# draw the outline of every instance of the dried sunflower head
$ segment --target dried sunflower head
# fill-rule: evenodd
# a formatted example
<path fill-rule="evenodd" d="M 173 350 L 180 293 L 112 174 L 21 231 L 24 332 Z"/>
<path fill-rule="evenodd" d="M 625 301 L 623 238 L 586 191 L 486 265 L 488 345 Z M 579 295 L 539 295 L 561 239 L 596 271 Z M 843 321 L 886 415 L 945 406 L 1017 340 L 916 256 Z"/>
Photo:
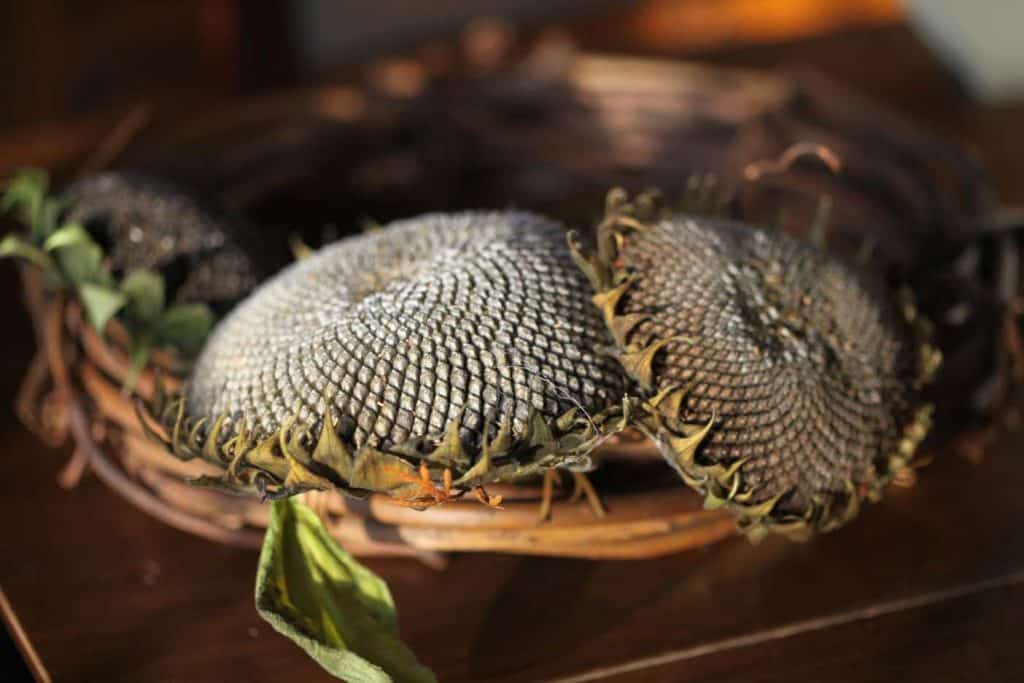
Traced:
<path fill-rule="evenodd" d="M 937 364 L 937 353 L 924 340 L 927 330 L 909 302 L 901 303 L 864 268 L 842 262 L 819 249 L 781 234 L 730 221 L 658 213 L 652 206 L 632 205 L 613 194 L 596 256 L 579 258 L 597 290 L 596 300 L 614 337 L 620 362 L 648 396 L 652 411 L 643 424 L 684 480 L 704 493 L 709 506 L 727 506 L 739 514 L 742 527 L 756 536 L 771 528 L 799 536 L 836 527 L 854 516 L 862 499 L 876 495 L 895 472 L 905 467 L 928 427 L 929 408 L 921 403 L 918 392 Z"/>
<path fill-rule="evenodd" d="M 132 172 L 111 171 L 88 176 L 70 185 L 63 194 L 70 207 L 65 220 L 84 224 L 102 243 L 110 244 L 109 255 L 114 270 L 126 272 L 142 268 L 154 269 L 161 272 L 176 302 L 231 303 L 248 293 L 269 271 L 243 243 L 240 225 L 196 198 L 193 194 L 163 179 Z"/>
<path fill-rule="evenodd" d="M 184 395 L 154 407 L 178 455 L 205 457 L 228 470 L 220 483 L 276 495 L 323 488 L 382 491 L 420 506 L 444 500 L 455 490 L 465 490 L 491 481 L 512 479 L 553 467 L 590 468 L 589 451 L 616 414 L 627 383 L 614 360 L 597 352 L 608 343 L 603 321 L 586 297 L 587 284 L 565 247 L 565 235 L 558 225 L 531 213 L 471 213 L 426 215 L 340 241 L 295 264 L 265 283 L 218 325 L 197 362 Z"/>

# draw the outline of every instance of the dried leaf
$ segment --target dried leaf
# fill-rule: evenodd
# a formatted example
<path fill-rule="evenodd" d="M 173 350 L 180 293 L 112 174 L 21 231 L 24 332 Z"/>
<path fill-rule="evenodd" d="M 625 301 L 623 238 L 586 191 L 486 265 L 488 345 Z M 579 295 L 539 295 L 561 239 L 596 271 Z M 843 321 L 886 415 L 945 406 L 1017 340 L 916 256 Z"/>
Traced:
<path fill-rule="evenodd" d="M 297 235 L 292 235 L 288 241 L 290 249 L 295 260 L 300 261 L 312 256 L 315 252 L 315 250 L 303 241 L 301 237 Z"/>
<path fill-rule="evenodd" d="M 671 337 L 653 342 L 644 348 L 633 351 L 619 353 L 619 361 L 628 374 L 637 380 L 643 389 L 650 391 L 653 387 L 653 365 L 656 354 L 668 344 L 677 341 L 683 341 L 688 343 L 692 340 L 685 337 Z"/>

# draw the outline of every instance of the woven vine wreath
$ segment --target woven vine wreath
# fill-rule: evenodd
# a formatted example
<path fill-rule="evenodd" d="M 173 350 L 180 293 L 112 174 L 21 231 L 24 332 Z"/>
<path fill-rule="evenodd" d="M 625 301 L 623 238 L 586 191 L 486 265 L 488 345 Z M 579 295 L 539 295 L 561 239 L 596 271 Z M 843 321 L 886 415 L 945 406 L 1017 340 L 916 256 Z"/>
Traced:
<path fill-rule="evenodd" d="M 355 496 L 377 491 L 411 507 L 426 508 L 468 494 L 495 508 L 502 502 L 485 487 L 569 469 L 577 477 L 601 464 L 594 452 L 608 437 L 632 426 L 649 435 L 684 482 L 704 494 L 706 505 L 736 512 L 740 528 L 755 539 L 773 530 L 797 539 L 839 527 L 908 465 L 929 427 L 931 411 L 923 393 L 940 361 L 929 328 L 907 295 L 883 283 L 872 268 L 770 230 L 694 213 L 666 213 L 651 194 L 631 201 L 614 190 L 592 240 L 583 240 L 540 215 L 514 211 L 423 215 L 333 243 L 264 280 L 255 262 L 233 247 L 231 223 L 157 183 L 118 175 L 74 185 L 66 202 L 48 197 L 44 175 L 23 176 L 9 188 L 3 203 L 17 209 L 30 232 L 0 241 L 0 254 L 17 256 L 38 268 L 59 297 L 76 297 L 98 331 L 116 314 L 124 323 L 141 367 L 152 345 L 199 351 L 179 392 L 138 403 L 142 423 L 180 459 L 202 458 L 223 472 L 193 483 L 275 499 L 257 573 L 256 608 L 265 619 L 337 677 L 367 681 L 434 681 L 399 637 L 394 607 L 386 584 L 341 549 L 312 510 L 290 500 L 296 493 L 336 489 Z M 250 277 L 263 281 L 212 328 L 213 312 L 193 299 L 207 281 L 229 306 Z M 221 265 L 239 276 L 230 283 L 192 279 L 192 274 Z M 192 264 L 177 281 L 169 277 L 182 257 Z M 103 252 L 125 237 L 139 247 Z M 215 240 L 193 244 L 207 229 L 222 231 Z"/>
<path fill-rule="evenodd" d="M 497 504 L 484 487 L 560 469 L 587 471 L 596 465 L 589 453 L 608 435 L 631 425 L 649 433 L 687 484 L 705 493 L 707 506 L 725 506 L 739 515 L 740 527 L 756 538 L 773 529 L 797 538 L 843 525 L 907 463 L 929 427 L 930 408 L 918 396 L 939 360 L 911 303 L 900 304 L 865 268 L 843 263 L 813 245 L 737 223 L 687 215 L 659 215 L 648 196 L 633 204 L 613 191 L 593 256 L 548 219 L 520 212 L 436 214 L 410 219 L 333 244 L 272 278 L 238 306 L 212 333 L 181 395 L 160 398 L 150 410 L 176 456 L 202 458 L 225 469 L 225 475 L 198 483 L 278 498 L 310 490 L 340 489 L 349 493 L 382 492 L 407 505 L 426 508 L 470 491 L 484 503 Z"/>
<path fill-rule="evenodd" d="M 1019 212 L 1000 205 L 983 167 L 968 156 L 815 76 L 724 73 L 683 65 L 589 57 L 565 62 L 558 76 L 546 49 L 533 76 L 518 63 L 498 77 L 440 78 L 418 96 L 383 102 L 361 87 L 359 120 L 350 122 L 316 92 L 314 109 L 298 100 L 280 125 L 247 101 L 231 120 L 230 143 L 194 131 L 218 128 L 206 117 L 151 158 L 140 149 L 135 161 L 161 178 L 115 171 L 84 177 L 53 197 L 44 173 L 24 173 L 8 186 L 0 210 L 13 210 L 27 229 L 0 240 L 0 256 L 19 256 L 45 286 L 57 312 L 69 300 L 101 335 L 112 320 L 110 346 L 129 352 L 136 374 L 148 365 L 190 374 L 181 394 L 155 397 L 140 416 L 179 457 L 212 461 L 222 474 L 195 482 L 273 499 L 257 573 L 255 603 L 260 615 L 334 675 L 348 681 L 434 681 L 402 641 L 388 585 L 341 548 L 316 512 L 291 494 L 312 490 L 381 491 L 417 509 L 467 495 L 500 507 L 489 484 L 569 470 L 585 492 L 584 470 L 602 466 L 599 444 L 628 425 L 647 434 L 684 482 L 702 493 L 706 506 L 730 509 L 752 539 L 772 531 L 802 539 L 846 522 L 890 480 L 913 481 L 914 451 L 928 428 L 932 400 L 940 438 L 976 428 L 975 444 L 987 444 L 1024 382 Z M 596 233 L 567 239 L 561 227 L 536 215 L 513 212 L 423 216 L 327 247 L 268 280 L 288 259 L 278 221 L 314 241 L 323 222 L 350 221 L 354 210 L 399 217 L 446 206 L 523 204 L 568 221 L 600 210 L 598 193 L 619 183 L 674 188 L 685 180 L 690 212 L 664 213 L 651 198 L 612 194 Z M 213 193 L 211 205 L 164 181 L 166 176 Z M 807 230 L 814 208 L 834 206 L 828 228 Z M 781 229 L 766 230 L 721 220 L 725 216 Z M 808 235 L 808 245 L 781 236 L 782 229 Z"/>

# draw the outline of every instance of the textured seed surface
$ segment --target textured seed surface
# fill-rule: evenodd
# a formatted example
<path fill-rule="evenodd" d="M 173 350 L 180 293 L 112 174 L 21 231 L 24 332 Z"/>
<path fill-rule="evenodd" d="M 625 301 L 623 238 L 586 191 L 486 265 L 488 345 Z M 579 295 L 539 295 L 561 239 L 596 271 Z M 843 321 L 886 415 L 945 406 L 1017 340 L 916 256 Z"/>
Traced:
<path fill-rule="evenodd" d="M 848 486 L 867 484 L 897 450 L 914 406 L 912 389 L 916 376 L 916 348 L 906 320 L 885 289 L 817 249 L 777 234 L 727 222 L 674 216 L 629 237 L 619 255 L 623 267 L 637 276 L 618 309 L 621 315 L 644 312 L 653 314 L 630 331 L 625 343 L 642 345 L 679 336 L 656 355 L 652 369 L 656 390 L 675 385 L 687 387 L 683 419 L 702 424 L 715 417 L 715 424 L 698 455 L 700 463 L 728 465 L 747 458 L 740 470 L 745 489 L 753 490 L 752 503 L 783 495 L 775 510 L 800 514 L 816 501 L 830 503 L 847 496 Z"/>
<path fill-rule="evenodd" d="M 80 222 L 91 228 L 101 227 L 110 241 L 110 258 L 115 268 L 126 270 L 141 268 L 165 269 L 179 260 L 185 260 L 184 278 L 177 288 L 176 297 L 179 301 L 222 301 L 235 299 L 252 290 L 260 279 L 257 269 L 245 253 L 231 241 L 230 228 L 223 218 L 210 211 L 181 189 L 151 177 L 125 172 L 106 172 L 87 177 L 70 186 L 64 195 L 73 201 L 66 219 Z"/>
<path fill-rule="evenodd" d="M 522 435 L 531 410 L 552 419 L 578 404 L 594 413 L 618 402 L 626 389 L 615 360 L 596 352 L 609 343 L 604 323 L 589 300 L 589 285 L 570 258 L 560 226 L 527 212 L 431 214 L 341 241 L 293 265 L 257 289 L 216 328 L 195 367 L 188 392 L 188 413 L 194 418 L 227 415 L 236 428 L 242 415 L 260 436 L 272 433 L 296 414 L 303 425 L 319 425 L 328 407 L 356 445 L 386 448 L 413 438 L 439 434 L 461 414 L 461 436 L 467 444 L 478 444 L 486 416 L 511 417 L 513 432 Z"/>

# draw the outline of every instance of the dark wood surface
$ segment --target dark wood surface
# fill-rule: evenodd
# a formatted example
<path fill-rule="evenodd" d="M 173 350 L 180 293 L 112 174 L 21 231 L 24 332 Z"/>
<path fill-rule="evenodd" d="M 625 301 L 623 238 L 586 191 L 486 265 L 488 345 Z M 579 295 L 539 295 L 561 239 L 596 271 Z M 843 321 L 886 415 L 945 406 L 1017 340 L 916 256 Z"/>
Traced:
<path fill-rule="evenodd" d="M 897 490 L 847 528 L 802 545 L 771 538 L 756 547 L 741 539 L 659 560 L 606 562 L 486 555 L 457 555 L 442 573 L 408 561 L 369 561 L 391 585 L 399 610 L 403 636 L 443 681 L 613 680 L 618 681 L 1024 681 L 1024 459 L 1017 434 L 1006 434 L 983 462 L 974 465 L 953 453 L 939 453 L 913 489 Z M 49 675 L 59 681 L 233 681 L 328 680 L 314 664 L 260 621 L 251 605 L 256 553 L 226 548 L 186 535 L 150 519 L 88 476 L 74 491 L 58 489 L 55 478 L 69 452 L 42 447 L 5 408 L 0 413 L 0 461 L 5 489 L 0 499 L 0 586 Z M 762 53 L 765 63 L 817 60 L 830 71 L 981 151 L 1007 199 L 1023 199 L 1021 108 L 979 109 L 967 103 L 916 42 L 888 30 Z M 15 305 L 6 314 L 0 396 L 11 397 L 32 350 L 27 316 Z M 12 268 L 3 266 L 0 283 L 14 303 L 17 287 Z M 841 61 L 842 55 L 863 57 L 861 65 Z M 736 61 L 758 61 L 747 52 Z"/>

